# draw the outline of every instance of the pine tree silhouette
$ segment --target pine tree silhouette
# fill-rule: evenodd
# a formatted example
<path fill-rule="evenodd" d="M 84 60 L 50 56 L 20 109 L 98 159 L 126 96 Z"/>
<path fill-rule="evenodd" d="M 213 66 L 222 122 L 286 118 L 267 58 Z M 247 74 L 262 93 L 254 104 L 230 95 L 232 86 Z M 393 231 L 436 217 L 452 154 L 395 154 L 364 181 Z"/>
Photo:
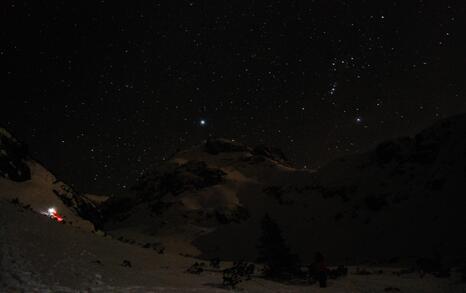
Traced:
<path fill-rule="evenodd" d="M 258 246 L 259 254 L 258 261 L 264 264 L 264 273 L 266 277 L 275 278 L 284 278 L 299 274 L 299 260 L 297 256 L 291 253 L 289 247 L 287 246 L 280 229 L 276 222 L 266 213 L 262 221 L 262 232 L 260 237 Z"/>

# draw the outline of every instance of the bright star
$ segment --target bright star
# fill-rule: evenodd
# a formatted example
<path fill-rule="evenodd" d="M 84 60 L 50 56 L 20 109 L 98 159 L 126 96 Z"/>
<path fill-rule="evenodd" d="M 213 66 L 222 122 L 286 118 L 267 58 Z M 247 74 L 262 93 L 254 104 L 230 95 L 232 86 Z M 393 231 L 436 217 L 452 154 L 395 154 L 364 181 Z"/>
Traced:
<path fill-rule="evenodd" d="M 205 126 L 206 124 L 206 120 L 202 119 L 201 121 L 200 119 L 200 124 L 201 126 Z"/>

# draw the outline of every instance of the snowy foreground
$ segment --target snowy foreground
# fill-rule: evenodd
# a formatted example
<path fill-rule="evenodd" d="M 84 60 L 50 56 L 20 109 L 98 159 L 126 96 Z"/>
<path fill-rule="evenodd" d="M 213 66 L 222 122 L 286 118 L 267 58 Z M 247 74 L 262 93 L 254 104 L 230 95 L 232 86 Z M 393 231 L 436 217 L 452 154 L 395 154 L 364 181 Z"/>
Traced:
<path fill-rule="evenodd" d="M 197 260 L 191 258 L 167 254 L 159 254 L 155 251 L 123 243 L 110 238 L 97 235 L 65 225 L 53 222 L 48 218 L 2 200 L 0 206 L 0 292 L 228 292 L 221 288 L 222 274 L 218 272 L 205 272 L 199 275 L 188 274 L 185 270 Z M 290 286 L 257 278 L 241 283 L 238 287 L 238 291 L 245 292 L 399 292 L 466 292 L 466 284 L 460 282 L 457 275 L 444 279 L 427 276 L 421 279 L 418 274 L 395 275 L 396 268 L 384 269 L 382 274 L 364 275 L 354 275 L 355 268 L 350 268 L 350 274 L 346 277 L 336 280 L 330 280 L 328 289 L 321 289 L 314 285 Z M 122 266 L 125 259 L 131 263 L 131 267 Z M 376 268 L 365 268 L 372 271 Z"/>

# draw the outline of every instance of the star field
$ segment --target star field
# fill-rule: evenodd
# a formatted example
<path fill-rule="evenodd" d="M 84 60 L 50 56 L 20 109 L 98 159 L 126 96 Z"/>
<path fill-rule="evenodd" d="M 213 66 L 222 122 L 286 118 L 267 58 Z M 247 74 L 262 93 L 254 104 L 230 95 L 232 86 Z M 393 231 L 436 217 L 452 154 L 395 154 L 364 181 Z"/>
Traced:
<path fill-rule="evenodd" d="M 459 1 L 270 1 L 263 5 L 254 1 L 139 1 L 123 4 L 106 1 L 95 1 L 91 4 L 65 1 L 5 1 L 1 19 L 3 29 L 0 56 L 5 84 L 2 95 L 0 122 L 28 144 L 33 154 L 59 177 L 83 191 L 102 193 L 118 193 L 128 188 L 145 168 L 167 158 L 177 150 L 197 144 L 207 137 L 223 137 L 250 144 L 265 144 L 280 147 L 298 167 L 315 168 L 336 157 L 362 151 L 387 138 L 411 134 L 441 118 L 465 111 L 466 44 L 464 34 L 466 5 Z"/>

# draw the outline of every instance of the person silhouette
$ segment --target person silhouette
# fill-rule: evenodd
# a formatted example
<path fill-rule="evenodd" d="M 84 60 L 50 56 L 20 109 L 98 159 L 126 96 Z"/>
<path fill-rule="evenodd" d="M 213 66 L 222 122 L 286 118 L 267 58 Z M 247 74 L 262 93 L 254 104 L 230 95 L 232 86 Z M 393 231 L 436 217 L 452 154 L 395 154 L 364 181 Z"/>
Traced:
<path fill-rule="evenodd" d="M 319 286 L 322 288 L 327 288 L 328 269 L 325 264 L 325 259 L 323 254 L 317 251 L 314 258 L 314 262 L 312 266 L 312 273 L 315 279 L 319 282 Z"/>

